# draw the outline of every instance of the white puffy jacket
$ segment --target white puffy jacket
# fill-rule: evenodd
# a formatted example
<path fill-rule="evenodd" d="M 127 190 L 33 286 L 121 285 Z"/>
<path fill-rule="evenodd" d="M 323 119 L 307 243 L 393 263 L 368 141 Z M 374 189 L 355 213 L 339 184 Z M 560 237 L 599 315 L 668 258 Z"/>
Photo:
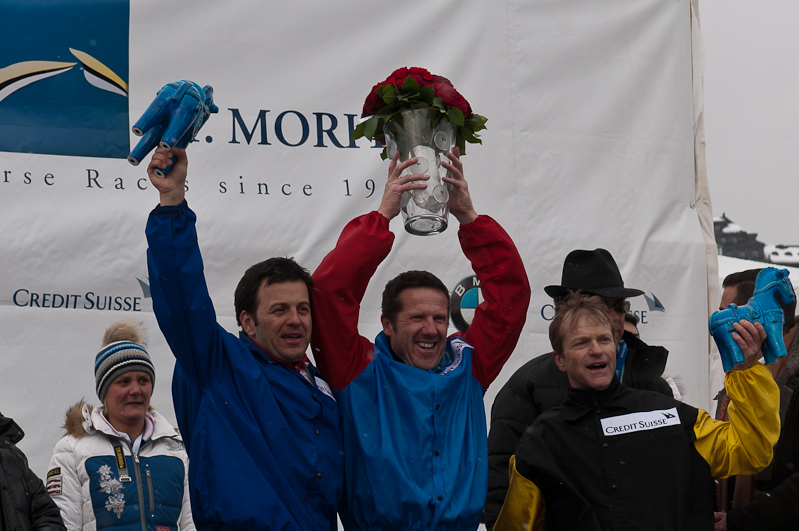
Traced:
<path fill-rule="evenodd" d="M 59 508 L 68 531 L 90 531 L 111 529 L 121 531 L 193 531 L 195 527 L 192 519 L 188 485 L 188 458 L 181 437 L 163 416 L 152 410 L 147 414 L 152 428 L 152 434 L 141 446 L 136 456 L 131 455 L 131 445 L 110 424 L 102 413 L 102 407 L 94 409 L 86 404 L 78 403 L 68 412 L 65 424 L 66 434 L 55 446 L 47 478 L 47 489 Z M 124 461 L 119 461 L 117 455 L 120 451 L 124 456 Z"/>

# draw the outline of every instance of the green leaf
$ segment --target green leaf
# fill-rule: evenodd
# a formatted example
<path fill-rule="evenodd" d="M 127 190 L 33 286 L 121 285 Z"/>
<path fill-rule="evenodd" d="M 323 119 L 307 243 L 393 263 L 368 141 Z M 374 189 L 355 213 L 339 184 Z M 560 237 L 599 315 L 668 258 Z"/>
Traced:
<path fill-rule="evenodd" d="M 354 128 L 352 133 L 351 136 L 351 140 L 355 140 L 360 137 L 364 136 L 364 134 L 365 122 L 361 122 Z"/>
<path fill-rule="evenodd" d="M 461 110 L 456 107 L 452 107 L 447 111 L 447 115 L 449 119 L 454 125 L 459 126 L 463 126 L 465 122 L 464 121 L 464 116 Z"/>
<path fill-rule="evenodd" d="M 461 133 L 460 129 L 456 137 L 456 145 L 459 149 L 461 156 L 465 155 L 466 153 L 466 146 L 464 138 Z"/>
<path fill-rule="evenodd" d="M 371 139 L 373 138 L 378 124 L 379 119 L 376 115 L 367 120 L 364 124 L 364 129 L 363 134 L 366 138 Z"/>
<path fill-rule="evenodd" d="M 443 101 L 444 100 L 439 97 L 435 97 L 432 102 L 431 105 L 439 109 L 443 112 L 446 112 L 446 106 Z"/>
<path fill-rule="evenodd" d="M 435 91 L 434 87 L 430 86 L 424 86 L 419 89 L 420 99 L 424 102 L 428 104 L 432 104 L 435 98 Z"/>
<path fill-rule="evenodd" d="M 466 141 L 473 143 L 482 144 L 482 142 L 479 138 L 470 128 L 466 127 L 462 127 L 460 131 L 461 134 Z"/>
<path fill-rule="evenodd" d="M 408 92 L 419 92 L 419 85 L 416 80 L 415 80 L 409 75 L 405 80 L 402 85 L 402 90 Z"/>
<path fill-rule="evenodd" d="M 466 124 L 475 132 L 486 129 L 485 123 L 487 122 L 487 118 L 478 114 L 474 114 L 466 120 Z"/>
<path fill-rule="evenodd" d="M 387 155 L 387 147 L 386 147 L 381 151 L 380 155 L 382 160 L 386 160 L 388 158 Z"/>
<path fill-rule="evenodd" d="M 377 93 L 386 104 L 391 104 L 395 102 L 397 98 L 397 89 L 393 84 L 389 84 L 378 89 Z"/>

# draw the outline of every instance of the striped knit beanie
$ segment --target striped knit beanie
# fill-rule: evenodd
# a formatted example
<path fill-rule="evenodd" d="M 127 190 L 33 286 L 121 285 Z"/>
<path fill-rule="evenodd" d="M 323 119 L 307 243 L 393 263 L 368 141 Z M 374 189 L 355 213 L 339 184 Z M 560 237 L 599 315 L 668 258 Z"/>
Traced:
<path fill-rule="evenodd" d="M 97 394 L 102 402 L 110 385 L 119 375 L 132 371 L 141 371 L 149 374 L 154 386 L 155 380 L 154 367 L 147 351 L 143 345 L 143 333 L 139 325 L 123 319 L 110 325 L 106 331 L 104 339 L 104 345 L 96 355 L 94 367 Z"/>

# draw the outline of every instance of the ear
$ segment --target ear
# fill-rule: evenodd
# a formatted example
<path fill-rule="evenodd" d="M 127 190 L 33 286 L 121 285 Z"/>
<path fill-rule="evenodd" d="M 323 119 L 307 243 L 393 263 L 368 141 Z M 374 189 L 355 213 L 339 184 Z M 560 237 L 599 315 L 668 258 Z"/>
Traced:
<path fill-rule="evenodd" d="M 242 328 L 247 335 L 254 338 L 255 332 L 255 323 L 253 319 L 250 314 L 246 310 L 242 310 L 240 314 L 239 318 Z"/>
<path fill-rule="evenodd" d="M 389 319 L 385 316 L 381 314 L 381 321 L 385 335 L 390 338 L 393 337 L 394 333 L 393 327 Z"/>
<path fill-rule="evenodd" d="M 552 355 L 556 364 L 560 371 L 565 372 L 566 372 L 566 368 L 563 356 L 553 351 Z"/>

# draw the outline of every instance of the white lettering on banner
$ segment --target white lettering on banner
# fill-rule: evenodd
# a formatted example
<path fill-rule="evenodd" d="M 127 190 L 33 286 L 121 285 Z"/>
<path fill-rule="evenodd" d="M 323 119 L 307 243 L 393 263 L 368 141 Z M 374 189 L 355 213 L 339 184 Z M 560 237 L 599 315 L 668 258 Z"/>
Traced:
<path fill-rule="evenodd" d="M 669 426 L 680 425 L 680 419 L 676 407 L 666 410 L 659 410 L 635 413 L 601 419 L 602 431 L 605 436 L 612 436 L 641 431 L 656 429 Z"/>

